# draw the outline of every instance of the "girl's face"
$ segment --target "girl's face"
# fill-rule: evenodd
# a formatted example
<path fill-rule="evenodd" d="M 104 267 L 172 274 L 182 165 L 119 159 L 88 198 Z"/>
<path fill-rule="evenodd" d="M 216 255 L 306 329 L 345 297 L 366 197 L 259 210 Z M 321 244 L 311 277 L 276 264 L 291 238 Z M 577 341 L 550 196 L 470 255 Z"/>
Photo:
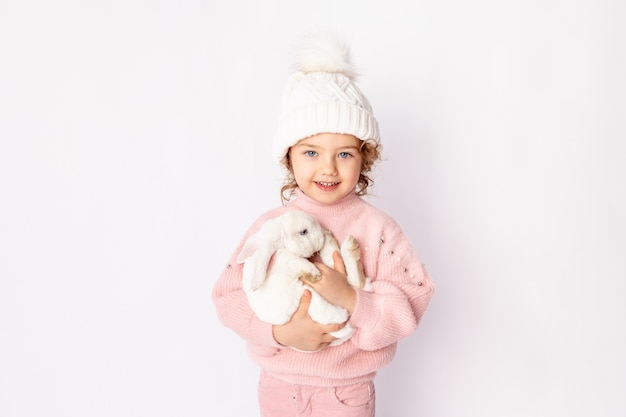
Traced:
<path fill-rule="evenodd" d="M 309 197 L 321 203 L 328 204 L 335 203 L 354 191 L 360 175 L 362 163 L 362 157 L 360 151 L 361 141 L 355 137 L 348 134 L 322 133 L 303 139 L 290 148 L 289 154 L 295 180 L 299 188 Z"/>

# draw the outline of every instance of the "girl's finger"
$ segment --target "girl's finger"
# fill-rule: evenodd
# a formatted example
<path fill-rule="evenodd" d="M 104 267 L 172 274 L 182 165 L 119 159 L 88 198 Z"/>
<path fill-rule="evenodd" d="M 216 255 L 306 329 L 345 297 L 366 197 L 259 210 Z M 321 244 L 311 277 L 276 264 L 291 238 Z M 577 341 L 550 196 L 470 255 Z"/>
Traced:
<path fill-rule="evenodd" d="M 340 272 L 345 275 L 346 273 L 345 265 L 341 256 L 339 252 L 335 251 L 333 254 L 334 269 Z"/>

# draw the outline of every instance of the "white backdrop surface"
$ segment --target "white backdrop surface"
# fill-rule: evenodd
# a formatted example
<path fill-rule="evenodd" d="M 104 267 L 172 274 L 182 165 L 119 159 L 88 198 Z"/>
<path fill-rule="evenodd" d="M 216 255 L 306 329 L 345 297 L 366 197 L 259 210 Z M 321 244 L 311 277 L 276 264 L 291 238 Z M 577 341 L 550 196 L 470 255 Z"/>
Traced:
<path fill-rule="evenodd" d="M 553 417 L 626 417 L 626 275 L 622 264 L 626 250 L 626 3 L 619 1 L 321 1 L 140 1 L 98 2 L 0 1 L 0 413 L 1 417 L 44 416 L 256 416 L 257 368 L 248 360 L 242 340 L 218 322 L 209 294 L 232 249 L 257 215 L 279 203 L 280 172 L 269 156 L 282 85 L 288 75 L 290 42 L 309 27 L 321 24 L 339 27 L 352 42 L 353 58 L 382 129 L 385 161 L 376 169 L 373 203 L 392 214 L 406 230 L 433 277 L 437 291 L 418 332 L 401 342 L 396 360 L 377 376 L 378 415 L 400 417 Z"/>

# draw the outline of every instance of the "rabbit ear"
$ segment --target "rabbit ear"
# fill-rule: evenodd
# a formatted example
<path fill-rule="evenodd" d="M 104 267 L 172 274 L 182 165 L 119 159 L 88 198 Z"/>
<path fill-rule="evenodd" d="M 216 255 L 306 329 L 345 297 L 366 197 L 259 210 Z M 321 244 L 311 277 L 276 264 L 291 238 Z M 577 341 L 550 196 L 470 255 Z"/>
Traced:
<path fill-rule="evenodd" d="M 281 241 L 281 231 L 278 223 L 271 219 L 266 222 L 257 233 L 250 237 L 244 244 L 237 258 L 237 263 L 246 263 L 252 276 L 250 280 L 251 290 L 257 290 L 265 280 L 271 259 L 274 254 L 277 250 Z"/>
<path fill-rule="evenodd" d="M 237 263 L 241 264 L 246 262 L 255 255 L 256 252 L 262 247 L 261 242 L 257 239 L 255 235 L 253 235 L 245 241 L 236 259 Z"/>
<path fill-rule="evenodd" d="M 261 286 L 267 277 L 267 275 L 272 257 L 275 253 L 276 249 L 261 248 L 255 254 L 251 260 L 252 261 L 252 265 L 250 284 L 250 289 L 254 291 L 261 287 Z"/>

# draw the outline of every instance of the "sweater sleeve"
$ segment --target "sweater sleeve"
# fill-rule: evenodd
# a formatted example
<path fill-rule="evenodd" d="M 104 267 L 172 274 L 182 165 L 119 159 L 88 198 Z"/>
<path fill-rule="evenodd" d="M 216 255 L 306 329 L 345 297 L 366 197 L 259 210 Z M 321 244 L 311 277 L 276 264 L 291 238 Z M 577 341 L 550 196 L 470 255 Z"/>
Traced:
<path fill-rule="evenodd" d="M 242 277 L 243 265 L 237 263 L 236 258 L 244 243 L 246 238 L 252 234 L 255 228 L 260 222 L 261 218 L 243 238 L 229 260 L 213 288 L 212 297 L 219 320 L 226 326 L 234 331 L 242 338 L 253 344 L 278 348 L 282 346 L 276 342 L 273 336 L 271 324 L 259 320 L 249 305 L 246 294 L 242 286 Z"/>
<path fill-rule="evenodd" d="M 416 254 L 406 235 L 394 221 L 390 221 L 383 229 L 377 244 L 377 253 L 373 254 L 375 265 L 373 269 L 367 272 L 372 280 L 372 292 L 358 290 L 356 306 L 349 321 L 357 330 L 352 339 L 353 344 L 364 350 L 376 350 L 394 343 L 414 332 L 426 310 L 434 291 L 434 286 L 424 266 Z"/>

